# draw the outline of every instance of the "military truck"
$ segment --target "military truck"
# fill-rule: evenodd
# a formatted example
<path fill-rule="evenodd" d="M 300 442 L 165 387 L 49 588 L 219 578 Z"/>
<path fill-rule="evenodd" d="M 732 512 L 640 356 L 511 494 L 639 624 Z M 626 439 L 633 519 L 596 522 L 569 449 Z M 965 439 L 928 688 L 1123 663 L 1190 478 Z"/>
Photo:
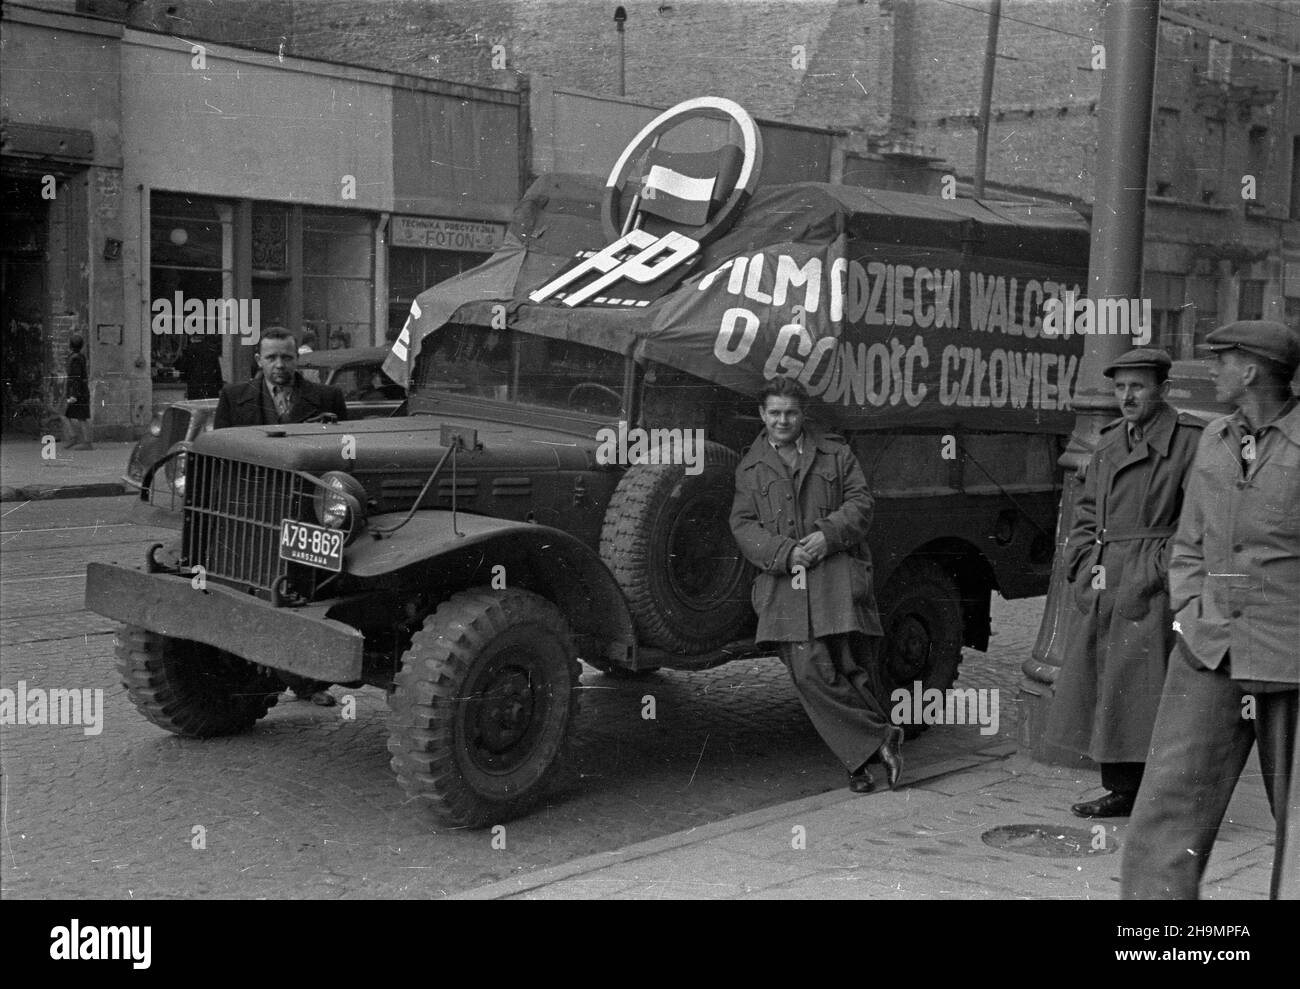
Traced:
<path fill-rule="evenodd" d="M 391 764 L 404 790 L 452 825 L 484 826 L 527 811 L 563 769 L 583 661 L 610 676 L 637 677 L 664 668 L 693 670 L 756 654 L 750 570 L 728 529 L 736 464 L 761 430 L 755 395 L 767 377 L 795 375 L 816 395 L 813 417 L 849 438 L 876 493 L 871 538 L 891 686 L 946 689 L 956 679 L 963 646 L 988 647 L 990 593 L 1016 598 L 1046 591 L 1061 483 L 1058 469 L 1081 340 L 1041 334 L 1043 300 L 1086 284 L 1087 225 L 1066 210 L 889 193 L 812 183 L 758 186 L 759 141 L 751 128 L 710 160 L 669 149 L 663 117 L 638 137 L 643 174 L 632 178 L 623 159 L 604 188 L 580 176 L 542 176 L 523 199 L 503 249 L 480 267 L 422 293 L 384 369 L 410 389 L 407 417 L 339 423 L 256 426 L 201 434 L 187 453 L 181 540 L 150 547 L 141 566 L 90 565 L 86 607 L 124 623 L 115 648 L 121 678 L 140 713 L 167 731 L 202 738 L 250 729 L 292 676 L 388 692 Z"/>

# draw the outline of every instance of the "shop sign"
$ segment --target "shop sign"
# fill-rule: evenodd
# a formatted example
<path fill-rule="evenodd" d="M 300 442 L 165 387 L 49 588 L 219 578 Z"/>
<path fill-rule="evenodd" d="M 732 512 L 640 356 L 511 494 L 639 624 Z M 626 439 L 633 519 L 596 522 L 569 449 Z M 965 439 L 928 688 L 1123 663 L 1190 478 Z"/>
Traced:
<path fill-rule="evenodd" d="M 396 216 L 392 218 L 390 244 L 395 247 L 409 247 L 458 251 L 493 252 L 500 248 L 504 239 L 505 225 L 496 223 L 426 217 Z"/>

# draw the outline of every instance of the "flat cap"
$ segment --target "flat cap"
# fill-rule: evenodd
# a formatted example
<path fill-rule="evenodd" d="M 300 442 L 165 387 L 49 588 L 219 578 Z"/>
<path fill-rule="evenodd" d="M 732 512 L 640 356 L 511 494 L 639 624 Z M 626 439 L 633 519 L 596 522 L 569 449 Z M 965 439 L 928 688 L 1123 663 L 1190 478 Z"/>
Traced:
<path fill-rule="evenodd" d="M 1209 333 L 1200 348 L 1215 352 L 1233 349 L 1240 349 L 1276 362 L 1293 373 L 1300 364 L 1300 339 L 1286 324 L 1268 320 L 1246 320 L 1231 323 L 1216 329 Z"/>
<path fill-rule="evenodd" d="M 1113 378 L 1117 370 L 1124 369 L 1139 369 L 1143 368 L 1162 369 L 1167 373 L 1173 364 L 1170 357 L 1165 351 L 1155 348 L 1135 348 L 1126 352 L 1109 364 L 1103 371 L 1104 376 Z"/>

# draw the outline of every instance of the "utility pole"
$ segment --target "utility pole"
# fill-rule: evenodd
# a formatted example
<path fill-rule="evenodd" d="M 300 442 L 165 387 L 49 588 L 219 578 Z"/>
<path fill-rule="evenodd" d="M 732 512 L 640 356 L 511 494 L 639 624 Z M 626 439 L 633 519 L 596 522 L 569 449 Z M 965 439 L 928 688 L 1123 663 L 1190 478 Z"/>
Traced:
<path fill-rule="evenodd" d="M 1098 121 L 1099 139 L 1087 297 L 1096 300 L 1105 298 L 1138 299 L 1141 293 L 1148 164 L 1159 18 L 1159 0 L 1111 0 L 1105 11 L 1105 65 Z M 1045 612 L 1035 644 L 1021 671 L 1019 744 L 1039 761 L 1065 760 L 1065 754 L 1049 750 L 1043 738 L 1054 685 L 1060 667 L 1073 604 L 1065 577 L 1063 547 L 1073 522 L 1075 505 L 1082 486 L 1079 472 L 1088 465 L 1102 425 L 1118 416 L 1118 403 L 1101 370 L 1130 347 L 1130 341 L 1119 334 L 1088 334 L 1073 404 L 1076 426 L 1059 464 L 1066 469 L 1053 569 Z"/>
<path fill-rule="evenodd" d="M 994 82 L 1001 8 L 1001 0 L 991 0 L 983 71 L 974 181 L 974 198 L 983 198 L 985 188 L 992 94 Z"/>

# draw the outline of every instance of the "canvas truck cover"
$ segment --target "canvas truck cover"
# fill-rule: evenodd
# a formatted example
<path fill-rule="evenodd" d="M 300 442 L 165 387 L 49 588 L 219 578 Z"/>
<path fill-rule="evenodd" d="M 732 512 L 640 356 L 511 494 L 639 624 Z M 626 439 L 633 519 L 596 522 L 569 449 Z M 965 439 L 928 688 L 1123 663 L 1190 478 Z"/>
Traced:
<path fill-rule="evenodd" d="M 1089 232 L 1083 217 L 1065 207 L 958 200 L 816 183 L 760 187 L 730 231 L 704 247 L 686 277 L 662 295 L 619 306 L 528 301 L 580 254 L 607 246 L 599 216 L 601 185 L 588 177 L 554 174 L 540 177 L 517 207 L 504 247 L 481 265 L 419 294 L 384 370 L 405 384 L 423 337 L 448 322 L 508 326 L 521 332 L 583 343 L 672 366 L 743 393 L 757 394 L 764 381 L 778 375 L 796 376 L 822 404 L 818 415 L 839 429 L 963 429 L 975 431 L 1068 432 L 1073 422 L 1070 406 L 1084 344 L 1081 334 L 1042 334 L 1044 305 L 1068 291 L 1085 294 Z M 619 303 L 617 285 L 605 293 Z"/>

